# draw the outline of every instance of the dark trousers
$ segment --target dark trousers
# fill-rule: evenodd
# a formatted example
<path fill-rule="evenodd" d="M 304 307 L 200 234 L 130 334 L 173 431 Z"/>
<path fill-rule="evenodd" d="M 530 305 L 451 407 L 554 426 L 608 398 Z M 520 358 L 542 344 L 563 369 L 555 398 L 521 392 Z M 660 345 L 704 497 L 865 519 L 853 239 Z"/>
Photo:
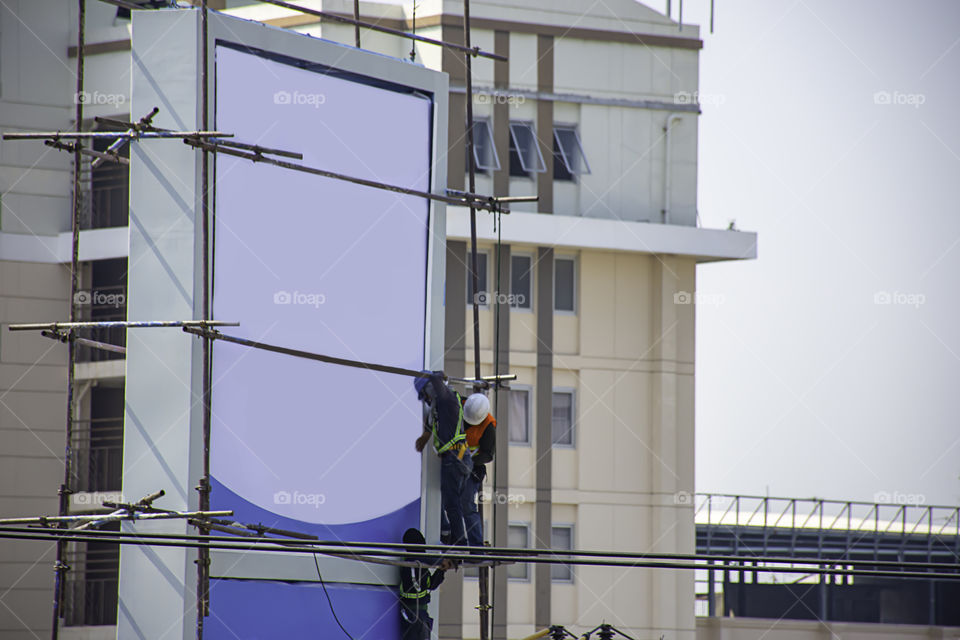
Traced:
<path fill-rule="evenodd" d="M 465 485 L 472 470 L 472 460 L 467 452 L 462 460 L 453 453 L 444 453 L 441 458 L 441 504 L 443 512 L 449 526 L 449 544 L 460 545 L 466 545 L 467 541 L 464 520 L 465 492 Z"/>
<path fill-rule="evenodd" d="M 464 519 L 466 530 L 467 541 L 470 546 L 483 546 L 483 519 L 477 505 L 477 498 L 479 493 L 482 489 L 482 481 L 477 481 L 472 473 L 465 481 L 464 494 L 465 498 L 464 511 Z"/>
<path fill-rule="evenodd" d="M 428 614 L 427 609 L 408 605 L 402 603 L 400 608 L 401 620 L 402 640 L 430 640 L 433 623 L 433 621 Z"/>

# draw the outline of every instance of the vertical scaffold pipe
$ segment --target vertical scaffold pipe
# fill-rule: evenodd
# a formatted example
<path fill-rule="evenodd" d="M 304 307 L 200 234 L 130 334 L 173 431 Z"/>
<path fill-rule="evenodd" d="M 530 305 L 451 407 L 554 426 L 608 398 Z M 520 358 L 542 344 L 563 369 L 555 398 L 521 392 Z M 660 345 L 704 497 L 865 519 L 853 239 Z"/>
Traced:
<path fill-rule="evenodd" d="M 211 361 L 212 339 L 205 336 L 202 341 L 202 378 L 201 382 L 202 418 L 202 475 L 197 487 L 199 495 L 198 504 L 201 511 L 210 510 L 210 448 L 211 414 L 210 396 L 211 386 Z M 201 316 L 203 320 L 210 320 L 210 259 L 209 162 L 209 151 L 205 147 L 201 151 L 201 178 L 200 182 L 201 234 Z M 207 0 L 201 0 L 201 130 L 207 130 L 209 122 L 209 100 L 208 77 L 209 55 L 209 14 Z M 208 548 L 199 548 L 197 556 L 197 605 L 196 636 L 198 640 L 203 638 L 205 616 L 209 616 L 209 577 L 210 555 Z M 201 524 L 199 531 L 200 535 L 209 535 L 209 528 Z"/>
<path fill-rule="evenodd" d="M 66 516 L 69 510 L 72 479 L 73 438 L 75 397 L 74 393 L 76 349 L 75 332 L 70 330 L 68 339 L 67 388 L 67 405 L 64 468 L 64 478 L 59 490 L 59 516 Z M 77 321 L 75 300 L 79 287 L 79 255 L 78 246 L 82 207 L 81 173 L 82 169 L 82 140 L 74 140 L 73 155 L 73 182 L 71 272 L 69 299 L 69 317 L 71 322 Z M 84 89 L 85 23 L 86 0 L 78 0 L 78 28 L 75 109 L 75 129 L 79 134 L 83 125 L 83 104 L 82 93 Z M 51 638 L 57 640 L 65 589 L 65 573 L 68 569 L 67 562 L 67 542 L 58 539 L 56 553 Z"/>

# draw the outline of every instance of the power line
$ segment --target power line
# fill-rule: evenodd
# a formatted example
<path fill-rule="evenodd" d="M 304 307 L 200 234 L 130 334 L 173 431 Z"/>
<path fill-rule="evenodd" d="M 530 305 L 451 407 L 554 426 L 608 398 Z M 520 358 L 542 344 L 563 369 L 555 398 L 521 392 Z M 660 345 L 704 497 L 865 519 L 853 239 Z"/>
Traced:
<path fill-rule="evenodd" d="M 818 565 L 814 567 L 759 566 L 747 563 L 760 561 L 753 558 L 736 558 L 724 561 L 702 554 L 637 554 L 613 552 L 594 552 L 456 547 L 451 551 L 442 553 L 443 558 L 469 563 L 480 559 L 496 563 L 530 563 L 637 568 L 685 569 L 746 571 L 764 573 L 792 573 L 924 579 L 960 580 L 960 564 L 900 563 L 889 561 L 852 561 L 833 559 L 797 558 L 763 558 L 766 563 Z M 424 559 L 420 566 L 435 566 L 436 549 L 449 549 L 442 545 L 403 545 L 391 543 L 350 543 L 291 541 L 268 538 L 236 538 L 220 536 L 194 536 L 174 534 L 148 534 L 100 531 L 76 531 L 60 529 L 38 529 L 0 528 L 0 538 L 31 540 L 65 540 L 83 542 L 102 542 L 140 546 L 152 546 L 245 551 L 322 554 L 364 561 L 368 558 L 388 559 L 397 557 L 402 549 L 404 557 Z M 868 566 L 895 566 L 916 571 L 885 569 L 852 569 L 830 568 L 836 565 L 849 566 L 853 563 Z M 388 561 L 399 566 L 400 561 Z M 605 554 L 597 558 L 593 554 Z"/>

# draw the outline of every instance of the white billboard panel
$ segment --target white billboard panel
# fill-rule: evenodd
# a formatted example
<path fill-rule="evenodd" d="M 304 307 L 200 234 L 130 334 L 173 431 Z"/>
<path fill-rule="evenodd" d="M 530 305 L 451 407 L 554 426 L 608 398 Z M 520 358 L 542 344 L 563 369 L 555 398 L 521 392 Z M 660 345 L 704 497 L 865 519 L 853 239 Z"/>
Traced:
<path fill-rule="evenodd" d="M 429 206 L 423 199 L 221 155 L 216 160 L 213 317 L 241 321 L 240 328 L 228 332 L 251 339 L 335 356 L 417 369 L 424 368 Z M 420 458 L 412 444 L 420 429 L 420 409 L 408 378 L 302 360 L 224 343 L 215 343 L 213 364 L 211 469 L 214 480 L 213 507 L 238 509 L 238 519 L 266 517 L 260 510 L 301 523 L 332 526 L 379 521 L 378 531 L 389 525 L 391 514 L 411 513 L 420 497 Z M 216 129 L 233 133 L 238 141 L 304 153 L 301 164 L 426 191 L 430 190 L 432 103 L 428 96 L 353 75 L 226 45 L 216 46 Z M 380 537 L 380 533 L 353 531 L 349 537 Z M 400 533 L 382 531 L 382 535 L 395 540 Z"/>

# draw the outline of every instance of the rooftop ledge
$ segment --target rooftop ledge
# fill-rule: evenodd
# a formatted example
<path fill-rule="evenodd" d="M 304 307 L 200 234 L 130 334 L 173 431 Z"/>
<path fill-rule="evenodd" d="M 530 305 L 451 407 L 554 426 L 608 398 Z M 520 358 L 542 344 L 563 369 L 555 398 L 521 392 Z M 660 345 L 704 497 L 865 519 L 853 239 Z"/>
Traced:
<path fill-rule="evenodd" d="M 755 259 L 757 255 L 757 233 L 749 232 L 585 217 L 516 212 L 502 217 L 501 241 L 510 244 L 525 244 L 574 249 L 587 249 L 687 256 L 694 257 L 700 262 Z M 470 238 L 469 209 L 465 207 L 447 207 L 447 238 L 463 240 Z M 497 238 L 485 212 L 478 212 L 478 240 L 496 242 Z"/>
<path fill-rule="evenodd" d="M 755 259 L 757 255 L 757 233 L 596 218 L 515 212 L 503 217 L 502 242 L 573 249 L 587 249 L 687 256 L 694 257 L 699 262 Z M 0 233 L 0 261 L 69 263 L 71 253 L 71 234 L 67 232 L 54 236 L 39 236 L 27 234 Z M 80 261 L 127 257 L 129 243 L 127 226 L 107 229 L 85 230 L 80 233 Z M 469 209 L 462 207 L 447 207 L 447 238 L 459 240 L 470 239 Z M 478 215 L 478 239 L 494 243 L 497 239 L 487 213 L 481 211 Z"/>

